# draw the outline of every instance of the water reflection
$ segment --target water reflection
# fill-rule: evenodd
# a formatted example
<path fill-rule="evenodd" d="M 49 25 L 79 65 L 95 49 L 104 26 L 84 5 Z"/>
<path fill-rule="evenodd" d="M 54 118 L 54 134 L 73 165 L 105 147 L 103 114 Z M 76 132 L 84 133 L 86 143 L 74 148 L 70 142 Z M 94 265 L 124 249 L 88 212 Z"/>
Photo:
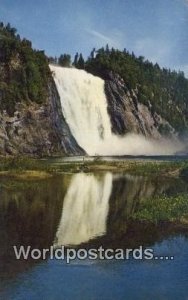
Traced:
<path fill-rule="evenodd" d="M 128 219 L 135 209 L 141 199 L 145 199 L 160 194 L 165 193 L 169 188 L 172 183 L 167 180 L 162 182 L 157 180 L 153 181 L 147 177 L 116 174 L 107 173 L 102 175 L 80 173 L 73 176 L 64 199 L 62 210 L 61 220 L 59 224 L 54 243 L 55 246 L 70 245 L 78 245 L 105 235 L 106 234 L 116 237 L 122 233 L 126 233 Z"/>
<path fill-rule="evenodd" d="M 78 174 L 74 175 L 72 179 L 64 200 L 61 220 L 59 226 L 56 236 L 55 246 L 68 245 L 78 245 L 89 240 L 94 237 L 102 235 L 106 232 L 106 222 L 108 214 L 109 208 L 109 199 L 111 194 L 112 186 L 112 174 L 108 173 L 103 176 L 96 176 L 92 174 Z"/>
<path fill-rule="evenodd" d="M 102 245 L 108 244 L 113 242 L 115 246 L 119 246 L 122 236 L 127 236 L 128 219 L 131 213 L 135 210 L 142 199 L 163 193 L 176 193 L 180 191 L 187 191 L 187 185 L 180 180 L 174 179 L 158 179 L 154 181 L 150 178 L 145 177 L 106 173 L 92 174 L 79 173 L 74 175 L 65 175 L 38 182 L 31 182 L 27 183 L 16 182 L 19 188 L 11 187 L 15 185 L 9 180 L 1 178 L 1 184 L 6 182 L 7 188 L 0 188 L 0 277 L 6 277 L 30 267 L 35 262 L 21 261 L 15 261 L 12 245 L 18 245 L 31 246 L 31 248 L 48 248 L 52 245 L 58 246 L 63 245 L 73 245 L 77 246 L 83 243 L 92 243 L 97 241 Z M 141 242 L 142 237 L 137 229 Z"/>

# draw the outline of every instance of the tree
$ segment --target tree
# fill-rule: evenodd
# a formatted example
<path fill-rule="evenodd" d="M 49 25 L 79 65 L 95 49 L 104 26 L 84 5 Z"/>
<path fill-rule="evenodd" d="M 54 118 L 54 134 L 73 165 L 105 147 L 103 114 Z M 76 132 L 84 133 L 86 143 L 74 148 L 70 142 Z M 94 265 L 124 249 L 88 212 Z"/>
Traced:
<path fill-rule="evenodd" d="M 5 28 L 7 31 L 8 32 L 10 32 L 11 28 L 10 22 L 9 24 L 8 22 Z"/>
<path fill-rule="evenodd" d="M 105 51 L 108 55 L 110 52 L 109 45 L 107 43 Z"/>
<path fill-rule="evenodd" d="M 49 58 L 48 56 L 48 62 L 51 64 L 56 64 L 57 62 L 56 57 L 54 57 L 50 56 Z"/>
<path fill-rule="evenodd" d="M 14 37 L 17 31 L 15 28 L 11 27 L 10 23 L 8 23 L 5 28 L 6 28 L 7 32 L 9 32 L 11 35 L 12 36 Z"/>
<path fill-rule="evenodd" d="M 23 44 L 21 45 L 27 48 L 31 48 L 32 46 L 32 45 L 31 41 L 28 40 L 24 38 L 21 43 Z"/>
<path fill-rule="evenodd" d="M 91 50 L 90 58 L 93 59 L 95 58 L 95 54 L 96 50 L 94 47 L 92 51 Z"/>
<path fill-rule="evenodd" d="M 48 89 L 49 79 L 51 75 L 49 68 L 47 59 L 44 52 L 32 49 L 32 45 L 31 42 L 25 39 L 21 40 L 20 36 L 16 34 L 16 29 L 11 27 L 10 23 L 3 27 L 3 23 L 0 23 L 0 40 L 1 56 L 0 60 L 1 72 L 2 74 L 6 74 L 6 76 L 0 76 L 1 103 L 0 107 L 0 111 L 6 110 L 9 115 L 13 116 L 16 109 L 16 104 L 19 103 L 31 101 L 39 104 L 46 103 L 48 93 Z M 16 63 L 19 67 L 16 68 L 10 63 L 12 59 L 16 59 Z"/>
<path fill-rule="evenodd" d="M 74 65 L 76 67 L 77 67 L 79 54 L 77 53 L 79 52 L 77 52 L 74 58 L 73 66 Z"/>
<path fill-rule="evenodd" d="M 85 68 L 85 64 L 82 54 L 80 54 L 77 65 L 78 70 L 79 69 L 84 69 Z"/>
<path fill-rule="evenodd" d="M 138 57 L 133 53 L 130 54 L 125 48 L 123 52 L 111 48 L 108 55 L 108 47 L 96 50 L 97 54 L 92 60 L 90 56 L 85 64 L 85 68 L 88 72 L 106 79 L 110 71 L 121 76 L 125 83 L 127 88 L 135 91 L 138 96 L 139 101 L 147 106 L 150 110 L 152 114 L 157 113 L 166 120 L 179 132 L 188 130 L 188 102 L 187 98 L 188 92 L 188 81 L 183 73 L 160 68 L 158 64 L 153 64 L 147 60 L 142 56 Z"/>
<path fill-rule="evenodd" d="M 71 56 L 68 54 L 64 54 L 60 55 L 60 56 L 58 60 L 59 65 L 61 65 L 63 67 L 70 67 L 71 65 Z"/>
<path fill-rule="evenodd" d="M 143 63 L 145 58 L 144 56 L 139 56 L 138 59 L 140 62 L 141 63 Z"/>

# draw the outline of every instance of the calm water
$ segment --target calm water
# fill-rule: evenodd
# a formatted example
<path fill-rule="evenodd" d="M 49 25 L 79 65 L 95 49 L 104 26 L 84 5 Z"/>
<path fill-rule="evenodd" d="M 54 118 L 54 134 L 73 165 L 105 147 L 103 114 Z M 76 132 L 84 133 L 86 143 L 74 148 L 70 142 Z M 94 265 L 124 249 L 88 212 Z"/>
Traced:
<path fill-rule="evenodd" d="M 158 194 L 165 194 L 169 195 L 188 191 L 188 184 L 182 180 L 160 178 L 156 180 L 149 178 L 124 174 L 113 174 L 109 173 L 97 174 L 88 174 L 81 173 L 72 175 L 66 175 L 38 182 L 16 182 L 1 178 L 0 189 L 0 299 L 78 299 L 82 300 L 101 299 L 188 299 L 188 241 L 186 232 L 159 232 L 152 227 L 146 229 L 136 228 L 129 223 L 129 216 L 137 207 L 142 198 L 152 197 Z M 75 261 L 68 265 L 62 260 L 26 260 L 16 261 L 13 250 L 12 245 L 29 245 L 33 248 L 47 248 L 51 246 L 72 245 L 79 248 L 84 245 L 88 248 L 101 245 L 106 248 L 129 248 L 141 245 L 152 247 L 158 255 L 168 254 L 176 258 L 172 261 L 137 261 L 133 260 L 117 261 Z"/>
<path fill-rule="evenodd" d="M 128 155 L 124 156 L 102 156 L 101 159 L 104 161 L 119 161 L 123 160 L 130 161 L 128 160 L 141 161 L 170 161 L 174 162 L 179 161 L 183 161 L 188 160 L 188 155 L 175 155 L 171 156 L 167 155 L 161 156 L 135 156 Z M 44 161 L 47 161 L 48 165 L 49 163 L 54 164 L 63 164 L 69 162 L 82 162 L 83 160 L 86 161 L 92 161 L 96 159 L 96 156 L 73 156 L 69 157 L 61 157 L 41 159 Z M 99 159 L 100 157 L 100 156 L 98 157 Z"/>

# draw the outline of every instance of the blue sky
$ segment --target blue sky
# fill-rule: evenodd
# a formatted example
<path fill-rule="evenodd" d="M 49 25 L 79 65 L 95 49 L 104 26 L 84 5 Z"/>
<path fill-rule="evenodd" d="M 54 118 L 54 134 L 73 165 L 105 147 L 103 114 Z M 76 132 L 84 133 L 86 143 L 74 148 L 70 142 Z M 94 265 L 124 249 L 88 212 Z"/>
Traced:
<path fill-rule="evenodd" d="M 0 0 L 0 20 L 11 23 L 11 25 L 17 28 L 22 37 L 26 37 L 32 41 L 35 48 L 42 49 L 49 55 L 57 56 L 61 53 L 69 53 L 73 56 L 77 51 L 83 53 L 86 58 L 93 47 L 97 48 L 108 44 L 113 47 L 121 49 L 126 48 L 131 51 L 133 51 L 138 55 L 142 55 L 154 62 L 158 62 L 162 66 L 184 70 L 188 77 L 188 0 L 85 0 L 34 0 L 30 1 L 26 0 Z"/>

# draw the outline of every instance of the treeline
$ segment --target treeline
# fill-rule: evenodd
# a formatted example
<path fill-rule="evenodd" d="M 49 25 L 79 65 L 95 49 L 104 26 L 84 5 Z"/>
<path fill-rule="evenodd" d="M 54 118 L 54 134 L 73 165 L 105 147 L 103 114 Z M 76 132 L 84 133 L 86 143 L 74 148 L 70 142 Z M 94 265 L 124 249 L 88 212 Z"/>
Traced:
<path fill-rule="evenodd" d="M 128 88 L 136 91 L 139 101 L 148 106 L 153 114 L 156 112 L 168 121 L 177 131 L 181 132 L 188 128 L 188 79 L 186 79 L 183 72 L 171 71 L 170 69 L 162 68 L 157 64 L 154 64 L 146 59 L 142 56 L 136 57 L 134 53 L 130 53 L 125 49 L 122 51 L 111 49 L 110 50 L 107 44 L 106 49 L 102 48 L 96 51 L 92 52 L 85 64 L 85 69 L 95 75 L 100 76 L 105 79 L 109 71 L 119 74 L 124 80 Z"/>
<path fill-rule="evenodd" d="M 134 53 L 130 53 L 125 49 L 121 51 L 111 48 L 108 45 L 104 48 L 92 50 L 88 58 L 85 61 L 82 54 L 76 53 L 72 61 L 70 54 L 63 54 L 58 58 L 47 58 L 44 52 L 32 49 L 32 43 L 26 39 L 21 39 L 15 28 L 11 27 L 9 23 L 5 25 L 1 21 L 0 26 L 0 110 L 6 110 L 10 115 L 14 114 L 16 103 L 24 101 L 29 102 L 43 103 L 47 100 L 49 78 L 51 74 L 48 63 L 54 63 L 66 67 L 75 67 L 79 69 L 84 69 L 93 74 L 99 76 L 104 79 L 108 79 L 109 72 L 113 72 L 118 74 L 124 79 L 125 83 L 129 90 L 134 89 L 137 94 L 138 100 L 148 106 L 153 114 L 156 112 L 166 119 L 177 130 L 181 132 L 188 128 L 188 79 L 186 79 L 183 72 L 172 71 L 166 68 L 162 68 L 157 64 L 151 63 L 142 56 L 137 57 Z"/>
<path fill-rule="evenodd" d="M 75 67 L 79 69 L 84 69 L 85 67 L 85 62 L 82 54 L 76 53 L 75 58 L 74 56 L 74 60 L 72 63 L 71 56 L 72 55 L 66 54 L 61 54 L 58 58 L 56 57 L 48 57 L 49 63 L 53 64 L 57 64 L 63 67 Z"/>
<path fill-rule="evenodd" d="M 16 103 L 25 101 L 26 102 L 33 101 L 31 102 L 41 103 L 45 102 L 47 98 L 47 89 L 50 72 L 48 65 L 48 60 L 43 51 L 32 50 L 32 43 L 26 39 L 21 39 L 20 35 L 18 35 L 16 29 L 9 24 L 5 25 L 1 21 L 0 26 L 0 70 L 1 68 L 0 77 L 0 111 L 6 110 L 10 116 L 14 114 Z"/>
<path fill-rule="evenodd" d="M 121 51 L 112 48 L 110 49 L 108 45 L 105 47 L 98 50 L 94 49 L 92 50 L 90 55 L 85 62 L 81 54 L 81 65 L 79 59 L 80 57 L 77 52 L 72 63 L 69 55 L 69 62 L 66 66 L 71 67 L 73 66 L 78 68 L 87 70 L 87 71 L 104 79 L 108 79 L 108 75 L 111 71 L 120 75 L 124 79 L 125 83 L 129 90 L 134 89 L 138 95 L 138 100 L 148 106 L 153 114 L 156 112 L 168 121 L 177 131 L 182 132 L 188 129 L 188 79 L 186 79 L 183 72 L 172 71 L 166 68 L 161 68 L 157 63 L 155 64 L 147 60 L 142 56 L 137 57 L 134 53 L 130 53 L 125 49 Z M 61 60 L 57 61 L 60 65 L 65 66 Z"/>

